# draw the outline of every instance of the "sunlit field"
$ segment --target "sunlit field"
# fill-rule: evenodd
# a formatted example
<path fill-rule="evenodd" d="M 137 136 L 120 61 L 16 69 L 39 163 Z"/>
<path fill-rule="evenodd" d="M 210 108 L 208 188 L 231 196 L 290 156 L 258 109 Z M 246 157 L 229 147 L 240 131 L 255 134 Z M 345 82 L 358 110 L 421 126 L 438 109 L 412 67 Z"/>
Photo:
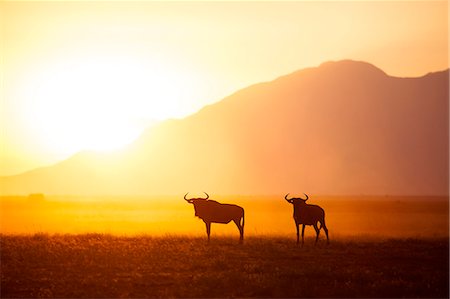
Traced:
<path fill-rule="evenodd" d="M 358 297 L 380 298 L 385 297 L 423 297 L 448 298 L 448 238 L 426 239 L 393 239 L 337 238 L 328 246 L 323 242 L 313 247 L 313 238 L 307 238 L 304 248 L 295 245 L 291 238 L 279 237 L 249 237 L 242 246 L 234 238 L 224 237 L 213 238 L 209 244 L 201 237 L 171 236 L 159 237 L 143 236 L 127 237 L 99 234 L 69 235 L 55 235 L 37 234 L 33 236 L 1 236 L 1 297 L 111 298 L 126 297 L 137 298 L 160 297 L 206 298 L 225 297 L 274 297 L 278 298 L 295 297 Z"/>
<path fill-rule="evenodd" d="M 158 235 L 177 234 L 193 236 L 206 236 L 204 222 L 194 216 L 193 206 L 185 202 L 181 194 L 177 197 L 71 197 L 51 196 L 42 198 L 24 197 L 1 197 L 0 232 L 4 234 L 65 233 L 75 234 L 80 233 L 103 233 L 121 235 L 137 235 L 141 234 Z M 325 209 L 325 216 L 331 239 L 342 236 L 423 237 L 448 237 L 448 197 L 330 197 L 313 195 L 307 203 L 319 205 Z M 283 195 L 254 197 L 238 196 L 211 196 L 222 203 L 235 203 L 245 208 L 245 236 L 271 235 L 295 238 L 295 228 L 292 216 L 294 208 L 284 200 Z M 219 224 L 212 224 L 212 236 L 238 236 L 238 229 L 231 223 L 227 225 Z M 305 232 L 306 236 L 314 235 L 314 230 L 309 226 Z"/>
<path fill-rule="evenodd" d="M 448 198 L 426 197 L 333 197 L 311 196 L 310 203 L 322 206 L 326 212 L 326 219 L 330 234 L 330 244 L 326 245 L 323 232 L 318 244 L 314 245 L 314 229 L 307 227 L 304 247 L 296 245 L 292 206 L 281 197 L 215 197 L 218 201 L 235 203 L 245 207 L 245 244 L 239 244 L 237 228 L 233 225 L 212 224 L 211 242 L 207 243 L 204 223 L 194 216 L 193 206 L 185 202 L 182 197 L 139 198 L 109 197 L 32 197 L 3 197 L 1 209 L 1 297 L 117 298 L 123 297 L 353 297 L 448 297 Z"/>

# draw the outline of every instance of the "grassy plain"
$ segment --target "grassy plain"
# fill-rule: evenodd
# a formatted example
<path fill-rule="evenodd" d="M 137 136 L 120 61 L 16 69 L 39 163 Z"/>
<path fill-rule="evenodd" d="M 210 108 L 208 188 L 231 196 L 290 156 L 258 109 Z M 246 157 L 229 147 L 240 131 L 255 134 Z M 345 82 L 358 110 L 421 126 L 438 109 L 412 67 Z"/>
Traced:
<path fill-rule="evenodd" d="M 296 246 L 293 238 L 277 237 L 248 237 L 243 245 L 239 245 L 235 237 L 217 237 L 207 244 L 204 237 L 170 236 L 118 236 L 103 234 L 55 235 L 37 234 L 28 236 L 1 235 L 1 298 L 36 297 L 78 298 L 108 298 L 125 297 L 132 298 L 155 297 L 211 298 L 218 297 L 275 297 L 279 298 L 296 297 L 300 298 L 319 297 L 372 297 L 418 297 L 449 298 L 448 238 L 424 239 L 403 239 L 349 237 L 334 239 L 328 247 L 323 240 L 315 247 L 312 237 L 307 238 L 304 247 Z"/>
<path fill-rule="evenodd" d="M 295 229 L 292 217 L 292 206 L 281 197 L 212 196 L 218 201 L 239 204 L 245 208 L 245 243 L 238 245 L 238 231 L 233 224 L 223 225 L 213 224 L 211 242 L 207 245 L 204 223 L 194 216 L 193 208 L 180 197 L 94 197 L 56 196 L 36 197 L 18 196 L 0 197 L 0 234 L 1 298 L 38 297 L 77 298 L 208 297 L 359 297 L 433 297 L 448 298 L 449 260 L 449 197 L 331 197 L 311 196 L 309 202 L 324 207 L 330 234 L 330 245 L 326 246 L 322 232 L 319 244 L 314 247 L 313 228 L 307 228 L 304 248 L 295 245 Z"/>

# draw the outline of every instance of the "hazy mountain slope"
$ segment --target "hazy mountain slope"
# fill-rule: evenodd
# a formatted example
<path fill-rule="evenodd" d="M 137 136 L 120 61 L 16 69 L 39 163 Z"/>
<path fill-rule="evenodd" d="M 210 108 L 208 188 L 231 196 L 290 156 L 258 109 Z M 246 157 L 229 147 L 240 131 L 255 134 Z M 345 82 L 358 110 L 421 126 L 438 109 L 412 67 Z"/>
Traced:
<path fill-rule="evenodd" d="M 102 194 L 166 194 L 208 191 L 212 193 L 241 194 L 277 194 L 302 192 L 328 194 L 448 194 L 448 71 L 435 73 L 419 78 L 392 78 L 370 64 L 351 61 L 328 62 L 317 68 L 305 69 L 269 82 L 248 87 L 185 119 L 167 121 L 147 131 L 128 149 L 115 155 L 105 156 L 84 153 L 49 168 L 36 170 L 22 175 L 4 178 L 0 181 L 2 193 L 24 193 L 28 192 Z"/>

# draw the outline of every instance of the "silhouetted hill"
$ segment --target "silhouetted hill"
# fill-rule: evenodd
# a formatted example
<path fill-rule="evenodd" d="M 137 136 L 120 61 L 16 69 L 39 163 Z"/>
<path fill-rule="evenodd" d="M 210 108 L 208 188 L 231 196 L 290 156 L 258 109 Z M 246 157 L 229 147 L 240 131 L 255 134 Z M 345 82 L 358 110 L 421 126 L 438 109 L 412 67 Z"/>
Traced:
<path fill-rule="evenodd" d="M 82 153 L 51 167 L 36 170 L 17 176 L 0 178 L 1 192 L 8 194 L 39 192 L 65 194 L 171 194 L 207 191 L 213 194 L 279 194 L 302 192 L 317 194 L 384 194 L 399 195 L 448 194 L 448 103 L 448 71 L 432 73 L 419 78 L 401 78 L 391 77 L 372 65 L 363 62 L 341 61 L 325 63 L 318 67 L 301 70 L 270 82 L 257 84 L 241 90 L 185 119 L 166 121 L 146 131 L 132 146 L 120 153 L 108 156 L 90 153 Z"/>

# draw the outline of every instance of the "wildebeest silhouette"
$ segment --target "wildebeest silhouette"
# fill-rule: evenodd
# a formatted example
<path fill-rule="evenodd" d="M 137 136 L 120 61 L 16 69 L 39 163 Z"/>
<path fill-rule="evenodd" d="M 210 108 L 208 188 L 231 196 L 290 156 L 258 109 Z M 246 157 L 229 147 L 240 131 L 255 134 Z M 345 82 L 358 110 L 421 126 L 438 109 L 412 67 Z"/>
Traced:
<path fill-rule="evenodd" d="M 240 234 L 240 242 L 243 243 L 244 233 L 244 210 L 242 207 L 232 204 L 223 204 L 213 200 L 209 200 L 209 195 L 205 192 L 207 198 L 186 198 L 188 193 L 185 194 L 184 199 L 189 203 L 193 204 L 195 211 L 195 215 L 204 221 L 209 243 L 210 237 L 211 223 L 221 223 L 226 224 L 232 221 L 235 223 L 239 230 Z"/>
<path fill-rule="evenodd" d="M 297 245 L 299 242 L 299 225 L 302 224 L 302 247 L 304 243 L 304 231 L 306 225 L 312 225 L 316 232 L 316 238 L 315 243 L 317 243 L 319 237 L 320 229 L 323 228 L 325 232 L 327 239 L 327 244 L 329 243 L 328 230 L 325 223 L 325 214 L 324 210 L 320 207 L 316 205 L 311 205 L 306 203 L 309 197 L 305 193 L 306 199 L 298 198 L 288 198 L 289 193 L 284 197 L 289 203 L 293 204 L 294 210 L 293 217 L 295 222 L 297 234 Z M 317 225 L 318 221 L 321 224 L 319 229 Z"/>

